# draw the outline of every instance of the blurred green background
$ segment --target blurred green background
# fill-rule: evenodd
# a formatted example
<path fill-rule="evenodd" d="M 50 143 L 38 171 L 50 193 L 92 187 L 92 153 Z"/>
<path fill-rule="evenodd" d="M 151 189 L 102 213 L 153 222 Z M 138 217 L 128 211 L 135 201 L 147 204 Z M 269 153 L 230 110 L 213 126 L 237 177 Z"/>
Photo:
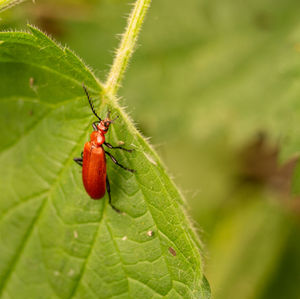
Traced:
<path fill-rule="evenodd" d="M 151 141 L 186 198 L 192 220 L 204 243 L 205 271 L 212 289 L 213 298 L 243 299 L 247 298 L 300 298 L 300 202 L 296 188 L 292 197 L 293 186 L 297 186 L 297 176 L 293 175 L 300 146 L 300 25 L 300 0 L 225 0 L 221 1 L 211 0 L 154 0 L 139 40 L 139 45 L 126 74 L 120 94 L 120 102 L 132 116 L 137 126 L 146 137 L 151 136 Z M 123 32 L 126 21 L 125 17 L 131 9 L 129 0 L 36 0 L 35 4 L 29 1 L 2 13 L 1 29 L 24 29 L 27 22 L 34 24 L 76 52 L 94 71 L 99 78 L 104 80 L 119 42 L 118 34 Z"/>

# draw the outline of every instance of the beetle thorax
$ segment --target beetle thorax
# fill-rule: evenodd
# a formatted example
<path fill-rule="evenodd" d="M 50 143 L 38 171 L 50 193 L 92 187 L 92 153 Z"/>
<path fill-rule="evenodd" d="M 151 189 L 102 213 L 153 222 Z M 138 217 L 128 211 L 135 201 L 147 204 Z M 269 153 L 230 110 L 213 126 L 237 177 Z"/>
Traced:
<path fill-rule="evenodd" d="M 102 145 L 105 141 L 105 137 L 103 132 L 101 131 L 95 131 L 91 133 L 90 137 L 90 141 L 93 145 L 98 147 Z"/>

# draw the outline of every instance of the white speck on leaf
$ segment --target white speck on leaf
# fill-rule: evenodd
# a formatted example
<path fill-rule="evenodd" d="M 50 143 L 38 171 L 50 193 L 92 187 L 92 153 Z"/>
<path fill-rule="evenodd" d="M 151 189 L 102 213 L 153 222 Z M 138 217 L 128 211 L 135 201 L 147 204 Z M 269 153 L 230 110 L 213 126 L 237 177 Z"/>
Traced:
<path fill-rule="evenodd" d="M 73 232 L 73 234 L 75 239 L 79 238 L 78 237 L 78 233 L 75 229 Z"/>
<path fill-rule="evenodd" d="M 147 233 L 148 236 L 151 237 L 155 234 L 154 233 L 152 230 L 149 230 Z"/>
<path fill-rule="evenodd" d="M 127 236 L 125 236 L 121 239 L 124 241 L 127 240 Z"/>

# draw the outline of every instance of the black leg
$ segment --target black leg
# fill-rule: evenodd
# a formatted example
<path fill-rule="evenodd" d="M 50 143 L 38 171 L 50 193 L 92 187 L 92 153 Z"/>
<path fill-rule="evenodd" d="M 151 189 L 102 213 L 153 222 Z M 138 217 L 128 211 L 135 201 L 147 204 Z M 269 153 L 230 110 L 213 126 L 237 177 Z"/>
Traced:
<path fill-rule="evenodd" d="M 116 212 L 120 213 L 121 211 L 114 206 L 111 201 L 111 193 L 109 180 L 107 175 L 106 177 L 106 187 L 109 199 L 109 203 L 111 206 Z"/>
<path fill-rule="evenodd" d="M 128 152 L 132 152 L 135 150 L 133 149 L 127 149 L 120 146 L 116 146 L 116 147 L 111 145 L 110 143 L 104 142 L 104 146 L 105 144 L 108 148 L 113 149 L 121 149 Z"/>
<path fill-rule="evenodd" d="M 83 160 L 83 158 L 73 158 L 74 161 L 81 166 L 82 166 Z"/>
<path fill-rule="evenodd" d="M 136 172 L 136 170 L 127 168 L 122 165 L 119 163 L 118 162 L 113 155 L 112 156 L 109 152 L 105 151 L 106 154 L 110 157 L 113 162 L 114 163 L 125 170 L 126 170 L 133 173 L 134 172 Z"/>

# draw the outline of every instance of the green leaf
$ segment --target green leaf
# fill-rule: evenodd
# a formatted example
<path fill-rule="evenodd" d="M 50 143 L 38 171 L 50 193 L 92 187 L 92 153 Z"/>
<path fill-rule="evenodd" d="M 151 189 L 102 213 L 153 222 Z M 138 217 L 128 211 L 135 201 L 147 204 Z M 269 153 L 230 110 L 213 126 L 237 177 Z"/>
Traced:
<path fill-rule="evenodd" d="M 240 297 L 254 296 L 271 281 L 278 270 L 270 261 L 277 263 L 283 253 L 283 247 L 288 246 L 289 240 L 284 239 L 288 220 L 281 224 L 276 210 L 274 220 L 278 225 L 272 223 L 271 209 L 261 204 L 254 207 L 244 200 L 279 200 L 273 193 L 265 197 L 265 187 L 256 195 L 235 196 L 236 188 L 245 190 L 239 179 L 240 149 L 251 142 L 259 130 L 266 133 L 268 143 L 279 146 L 281 159 L 286 160 L 300 150 L 299 136 L 300 56 L 300 2 L 296 0 L 278 1 L 262 0 L 230 1 L 192 0 L 188 1 L 172 0 L 172 14 L 168 1 L 153 1 L 150 14 L 147 19 L 140 42 L 143 46 L 138 49 L 131 67 L 127 73 L 122 94 L 126 99 L 126 103 L 134 107 L 133 114 L 140 127 L 160 145 L 158 149 L 165 158 L 168 166 L 193 206 L 192 212 L 206 232 L 209 256 L 207 268 L 212 264 L 209 277 L 213 290 L 223 299 L 222 292 L 231 294 L 238 289 Z M 104 1 L 94 9 L 99 13 L 89 18 L 89 26 L 77 20 L 65 23 L 72 34 L 65 34 L 62 38 L 86 58 L 93 65 L 101 69 L 110 63 L 109 53 L 102 52 L 102 43 L 115 43 L 111 35 L 118 32 L 123 24 L 111 26 L 111 21 L 125 13 L 125 2 Z M 276 292 L 278 298 L 293 298 L 300 295 L 299 291 L 290 296 L 282 277 L 296 288 L 295 280 L 297 276 L 287 264 L 280 277 L 274 283 L 281 292 L 274 288 L 271 297 Z M 217 247 L 215 241 L 224 225 L 232 229 L 231 240 L 224 236 Z M 102 41 L 98 39 L 93 52 L 85 46 L 93 41 L 90 31 L 101 32 Z M 294 192 L 300 194 L 300 170 L 294 180 Z M 240 201 L 240 211 L 228 208 L 233 200 Z M 273 233 L 269 235 L 266 230 L 274 224 Z M 224 259 L 224 249 L 231 246 L 232 255 L 228 250 Z M 297 262 L 290 257 L 290 263 L 297 267 Z M 270 221 L 263 220 L 266 210 Z M 283 186 L 287 180 L 278 182 L 276 175 L 276 182 Z M 107 11 L 115 12 L 106 19 Z M 267 249 L 267 259 L 263 253 L 263 248 Z M 214 243 L 209 250 L 210 238 Z M 262 226 L 255 226 L 259 219 Z M 215 281 L 215 274 L 221 280 Z M 284 199 L 283 206 L 289 200 Z M 244 253 L 237 256 L 236 252 Z M 259 241 L 255 240 L 256 233 Z"/>
<path fill-rule="evenodd" d="M 1 298 L 40 298 L 42 293 L 43 298 L 162 298 L 209 298 L 209 287 L 203 275 L 198 241 L 183 211 L 183 200 L 165 171 L 157 155 L 132 124 L 123 110 L 119 107 L 115 98 L 103 94 L 103 86 L 83 63 L 70 50 L 59 46 L 35 28 L 30 27 L 31 33 L 13 32 L 0 33 L 0 88 L 1 92 L 0 105 L 1 117 L 0 180 L 0 252 L 1 256 L 0 271 L 0 282 Z M 82 184 L 80 167 L 73 162 L 73 157 L 79 156 L 84 144 L 88 139 L 94 119 L 92 115 L 82 88 L 83 81 L 90 92 L 100 115 L 104 115 L 108 109 L 120 117 L 107 135 L 107 140 L 114 145 L 124 141 L 126 146 L 136 150 L 131 154 L 114 151 L 114 155 L 122 164 L 137 170 L 136 174 L 127 173 L 108 161 L 108 173 L 111 183 L 113 204 L 124 213 L 118 214 L 108 205 L 107 194 L 102 200 L 94 201 L 86 194 Z"/>

